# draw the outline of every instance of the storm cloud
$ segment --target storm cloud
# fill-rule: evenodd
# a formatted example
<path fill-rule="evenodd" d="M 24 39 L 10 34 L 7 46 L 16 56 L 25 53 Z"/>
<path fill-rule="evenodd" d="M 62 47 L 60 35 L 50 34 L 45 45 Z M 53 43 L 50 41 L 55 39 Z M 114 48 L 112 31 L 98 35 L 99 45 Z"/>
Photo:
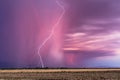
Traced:
<path fill-rule="evenodd" d="M 58 0 L 62 6 L 64 6 L 65 10 L 65 14 L 64 15 L 57 26 L 52 36 L 41 49 L 40 53 L 42 57 L 44 63 L 46 67 L 75 67 L 73 68 L 88 67 L 92 65 L 90 64 L 94 64 L 91 66 L 94 67 L 104 66 L 104 64 L 110 64 L 106 67 L 108 67 L 112 66 L 112 63 L 116 63 L 113 65 L 119 67 L 120 53 L 119 47 L 120 43 L 120 1 L 118 0 Z M 56 2 L 55 0 L 0 0 L 0 68 L 12 68 L 35 67 L 41 67 L 41 64 L 39 62 L 39 56 L 37 53 L 38 48 L 49 35 L 50 34 L 52 29 L 57 21 L 62 12 L 62 10 Z M 98 62 L 102 62 L 100 61 L 104 62 L 101 64 L 96 63 Z"/>

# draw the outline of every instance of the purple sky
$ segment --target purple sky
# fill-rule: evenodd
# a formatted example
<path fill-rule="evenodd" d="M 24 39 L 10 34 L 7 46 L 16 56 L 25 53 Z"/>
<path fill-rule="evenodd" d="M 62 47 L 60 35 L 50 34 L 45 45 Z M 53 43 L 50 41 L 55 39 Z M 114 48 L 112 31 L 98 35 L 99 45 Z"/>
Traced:
<path fill-rule="evenodd" d="M 40 59 L 39 54 L 42 56 L 43 62 L 46 67 L 67 67 L 71 68 L 71 67 L 75 68 L 88 67 L 120 67 L 120 45 L 120 1 L 118 0 L 0 0 L 0 68 L 10 68 L 37 67 L 41 67 Z M 64 15 L 62 17 L 59 22 L 56 26 L 54 33 L 51 37 L 40 50 L 38 54 L 38 49 L 50 34 L 54 26 L 58 21 L 59 18 L 63 11 L 63 10 L 60 6 L 56 1 L 57 1 L 64 7 L 65 11 Z"/>

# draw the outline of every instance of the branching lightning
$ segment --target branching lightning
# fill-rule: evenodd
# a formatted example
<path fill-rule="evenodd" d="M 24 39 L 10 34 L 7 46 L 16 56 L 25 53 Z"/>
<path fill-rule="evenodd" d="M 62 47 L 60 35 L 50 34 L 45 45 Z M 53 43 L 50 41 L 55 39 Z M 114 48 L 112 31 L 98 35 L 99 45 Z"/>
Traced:
<path fill-rule="evenodd" d="M 59 17 L 58 17 L 57 21 L 54 25 L 49 36 L 45 39 L 41 45 L 39 46 L 37 54 L 38 54 L 40 62 L 38 63 L 41 63 L 42 68 L 44 68 L 45 67 L 42 57 L 40 53 L 41 48 L 45 45 L 48 40 L 51 39 L 52 35 L 53 36 L 55 29 L 56 28 L 57 28 L 65 12 L 65 9 L 63 5 L 57 0 L 56 1 L 57 4 L 63 11 Z"/>

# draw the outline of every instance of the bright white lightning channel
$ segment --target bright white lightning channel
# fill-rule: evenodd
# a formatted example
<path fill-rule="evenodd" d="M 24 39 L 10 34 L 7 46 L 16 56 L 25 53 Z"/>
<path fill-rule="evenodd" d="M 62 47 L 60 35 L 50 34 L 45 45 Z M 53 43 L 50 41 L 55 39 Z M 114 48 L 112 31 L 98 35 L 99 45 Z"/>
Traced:
<path fill-rule="evenodd" d="M 65 12 L 65 9 L 63 5 L 57 0 L 56 1 L 57 4 L 63 11 L 60 16 L 59 16 L 57 21 L 54 25 L 49 36 L 47 37 L 39 47 L 38 49 L 38 53 L 37 51 L 39 57 L 42 68 L 46 67 L 45 66 L 41 55 L 40 52 L 41 49 L 46 43 L 53 35 L 55 30 L 55 28 L 57 28 Z"/>

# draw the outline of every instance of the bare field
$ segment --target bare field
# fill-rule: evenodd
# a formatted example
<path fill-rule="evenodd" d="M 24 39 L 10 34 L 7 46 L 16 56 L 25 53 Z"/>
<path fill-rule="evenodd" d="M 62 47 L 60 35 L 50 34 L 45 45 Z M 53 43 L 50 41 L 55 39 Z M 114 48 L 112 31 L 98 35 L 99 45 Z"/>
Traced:
<path fill-rule="evenodd" d="M 0 70 L 0 80 L 120 80 L 120 69 L 17 69 L 15 70 Z"/>

